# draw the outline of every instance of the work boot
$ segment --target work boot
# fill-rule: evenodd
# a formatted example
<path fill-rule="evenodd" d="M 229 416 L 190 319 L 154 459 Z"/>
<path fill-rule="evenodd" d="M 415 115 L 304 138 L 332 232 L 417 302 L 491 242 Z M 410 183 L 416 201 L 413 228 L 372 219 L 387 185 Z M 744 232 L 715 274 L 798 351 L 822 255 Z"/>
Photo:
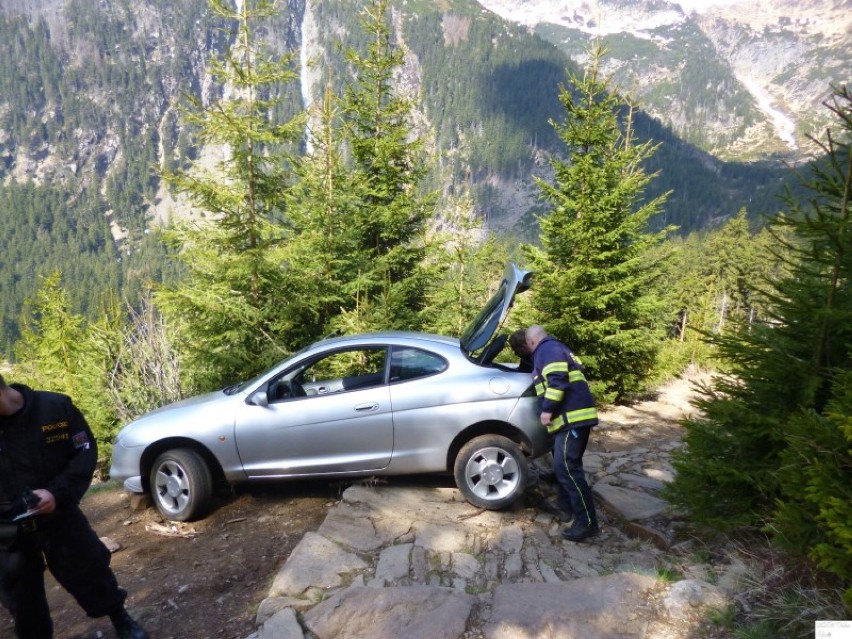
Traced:
<path fill-rule="evenodd" d="M 576 542 L 580 542 L 589 538 L 596 536 L 601 532 L 596 522 L 590 525 L 583 524 L 575 520 L 571 526 L 571 527 L 564 529 L 561 536 L 566 540 Z"/>
<path fill-rule="evenodd" d="M 110 614 L 110 618 L 114 626 L 116 633 L 118 639 L 150 639 L 148 634 L 129 614 L 123 607 L 119 612 Z"/>
<path fill-rule="evenodd" d="M 573 513 L 560 507 L 556 502 L 548 499 L 543 499 L 536 505 L 542 510 L 556 517 L 560 521 L 564 523 L 570 523 L 574 518 Z"/>

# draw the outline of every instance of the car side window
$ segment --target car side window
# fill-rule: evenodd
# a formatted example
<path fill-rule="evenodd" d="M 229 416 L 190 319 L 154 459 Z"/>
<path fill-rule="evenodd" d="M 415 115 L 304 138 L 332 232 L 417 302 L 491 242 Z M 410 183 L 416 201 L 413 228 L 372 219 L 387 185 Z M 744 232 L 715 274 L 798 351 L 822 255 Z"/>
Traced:
<path fill-rule="evenodd" d="M 377 347 L 373 348 L 363 348 L 338 351 L 311 363 L 299 374 L 297 379 L 307 395 L 319 395 L 368 388 L 384 384 L 385 376 L 385 365 L 387 352 L 385 348 Z"/>
<path fill-rule="evenodd" d="M 435 374 L 446 370 L 448 363 L 444 358 L 437 354 L 413 347 L 394 347 L 391 357 L 390 374 L 390 382 L 406 381 Z"/>

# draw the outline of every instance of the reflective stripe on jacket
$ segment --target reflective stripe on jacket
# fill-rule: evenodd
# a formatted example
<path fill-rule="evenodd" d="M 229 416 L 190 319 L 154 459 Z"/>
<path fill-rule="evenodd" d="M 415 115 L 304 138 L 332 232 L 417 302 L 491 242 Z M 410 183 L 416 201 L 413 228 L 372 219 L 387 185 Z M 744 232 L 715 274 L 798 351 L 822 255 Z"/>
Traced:
<path fill-rule="evenodd" d="M 595 403 L 581 366 L 568 347 L 552 337 L 548 337 L 540 342 L 533 355 L 534 365 L 533 378 L 537 395 L 543 398 L 541 411 L 554 414 L 547 432 L 554 433 L 567 424 L 574 428 L 595 426 L 598 422 Z"/>

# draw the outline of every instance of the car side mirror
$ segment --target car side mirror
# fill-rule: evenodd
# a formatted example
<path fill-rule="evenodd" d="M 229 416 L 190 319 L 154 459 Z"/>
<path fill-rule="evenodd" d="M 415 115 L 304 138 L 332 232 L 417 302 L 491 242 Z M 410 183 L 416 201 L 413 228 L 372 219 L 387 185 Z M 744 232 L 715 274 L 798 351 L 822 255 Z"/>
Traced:
<path fill-rule="evenodd" d="M 263 407 L 267 407 L 269 405 L 269 401 L 268 396 L 266 390 L 261 389 L 252 394 L 249 398 L 248 401 L 250 404 Z"/>

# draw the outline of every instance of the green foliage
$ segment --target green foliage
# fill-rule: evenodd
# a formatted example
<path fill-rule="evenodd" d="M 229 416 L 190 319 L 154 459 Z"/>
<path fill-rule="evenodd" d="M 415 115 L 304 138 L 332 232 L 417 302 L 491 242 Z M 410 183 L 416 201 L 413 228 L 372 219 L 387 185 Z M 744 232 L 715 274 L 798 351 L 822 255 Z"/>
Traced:
<path fill-rule="evenodd" d="M 849 232 L 852 185 L 852 97 L 845 88 L 838 88 L 827 106 L 836 114 L 842 131 L 825 142 L 826 160 L 811 165 L 812 178 L 804 183 L 811 194 L 805 209 L 792 197 L 788 200 L 789 214 L 777 219 L 771 228 L 775 240 L 785 248 L 778 253 L 785 267 L 772 275 L 765 286 L 766 322 L 735 321 L 731 331 L 709 337 L 725 364 L 725 373 L 705 389 L 699 405 L 703 416 L 686 421 L 686 449 L 675 456 L 676 478 L 668 493 L 669 498 L 699 519 L 722 528 L 764 526 L 797 554 L 809 555 L 848 583 L 852 577 L 849 561 L 850 536 L 849 519 L 850 477 L 848 423 L 852 359 L 852 291 L 848 285 L 852 271 L 852 236 Z"/>
<path fill-rule="evenodd" d="M 750 590 L 753 601 L 744 617 L 737 620 L 739 627 L 733 636 L 739 639 L 775 639 L 779 637 L 794 639 L 813 639 L 816 620 L 848 619 L 848 610 L 844 610 L 839 592 L 810 571 L 804 570 L 788 560 L 787 564 L 792 564 L 792 570 L 782 566 L 769 580 L 757 584 Z"/>
<path fill-rule="evenodd" d="M 330 333 L 332 320 L 344 309 L 352 307 L 355 296 L 352 290 L 360 262 L 360 247 L 357 229 L 349 222 L 357 205 L 357 193 L 351 188 L 351 176 L 343 155 L 344 139 L 340 106 L 328 85 L 324 96 L 309 115 L 309 153 L 293 167 L 298 179 L 287 194 L 292 235 L 285 248 L 288 284 L 299 303 L 291 307 L 292 326 L 289 332 L 298 343 L 308 343 Z"/>
<path fill-rule="evenodd" d="M 494 291 L 488 288 L 497 283 L 508 260 L 507 247 L 501 244 L 492 236 L 482 241 L 484 231 L 475 214 L 472 201 L 469 195 L 460 197 L 452 206 L 444 211 L 441 221 L 443 227 L 430 241 L 431 246 L 432 274 L 437 283 L 430 288 L 425 309 L 422 314 L 421 326 L 424 331 L 447 335 L 460 336 L 467 325 L 480 311 Z"/>
<path fill-rule="evenodd" d="M 0 236 L 0 278 L 3 294 L 0 303 L 0 347 L 5 355 L 12 356 L 11 345 L 19 335 L 18 322 L 22 301 L 35 295 L 39 278 L 60 269 L 73 284 L 68 299 L 71 309 L 94 317 L 98 311 L 96 298 L 91 291 L 116 289 L 123 279 L 123 267 L 111 241 L 108 223 L 101 210 L 89 197 L 91 193 L 83 193 L 77 197 L 74 215 L 68 215 L 68 200 L 72 195 L 59 186 L 39 186 L 29 183 L 0 188 L 0 208 L 3 212 L 3 232 Z"/>
<path fill-rule="evenodd" d="M 645 174 L 641 163 L 655 151 L 649 143 L 639 144 L 633 139 L 631 111 L 626 115 L 623 133 L 619 119 L 620 99 L 608 90 L 608 80 L 600 75 L 599 66 L 606 51 L 598 45 L 583 79 L 568 73 L 573 88 L 562 88 L 560 97 L 566 112 L 565 122 L 553 124 L 568 150 L 568 160 L 554 159 L 555 184 L 537 180 L 543 196 L 554 208 L 540 219 L 542 249 L 527 246 L 527 253 L 538 278 L 532 301 L 549 331 L 575 349 L 584 361 L 598 401 L 608 402 L 642 389 L 654 361 L 656 348 L 662 337 L 661 306 L 651 286 L 660 273 L 660 265 L 647 260 L 650 250 L 664 238 L 664 232 L 648 233 L 648 220 L 659 212 L 665 196 L 641 204 L 642 191 L 654 176 Z"/>
<path fill-rule="evenodd" d="M 721 609 L 711 609 L 708 614 L 708 618 L 713 625 L 722 627 L 730 631 L 736 627 L 736 622 L 737 608 L 733 605 L 729 605 Z"/>
<path fill-rule="evenodd" d="M 56 391 L 70 396 L 86 418 L 98 443 L 99 458 L 102 468 L 110 456 L 112 440 L 120 425 L 108 392 L 108 379 L 112 369 L 112 360 L 120 339 L 120 325 L 116 323 L 115 301 L 108 302 L 100 319 L 87 325 L 81 316 L 71 312 L 67 293 L 60 285 L 60 274 L 56 272 L 42 279 L 36 296 L 28 306 L 21 337 L 14 347 L 19 364 L 14 367 L 15 378 L 37 389 Z"/>
<path fill-rule="evenodd" d="M 81 317 L 71 312 L 67 294 L 60 286 L 60 274 L 56 272 L 41 279 L 37 295 L 28 305 L 22 329 L 22 336 L 16 347 L 18 358 L 25 364 L 18 370 L 28 382 L 48 390 L 70 389 L 62 392 L 69 392 L 75 385 L 72 374 L 72 366 L 77 363 L 83 334 Z"/>
<path fill-rule="evenodd" d="M 781 248 L 767 229 L 752 232 L 744 209 L 719 228 L 691 234 L 685 238 L 674 238 L 652 251 L 653 259 L 666 258 L 663 264 L 663 275 L 657 283 L 666 307 L 666 315 L 672 340 L 660 352 L 658 367 L 677 372 L 691 364 L 706 365 L 712 363 L 713 349 L 702 337 L 707 334 L 724 333 L 733 321 L 751 323 L 768 320 L 768 302 L 759 285 L 771 275 L 779 273 L 782 265 L 777 254 Z"/>
<path fill-rule="evenodd" d="M 815 195 L 808 210 L 803 210 L 791 201 L 791 216 L 778 222 L 794 229 L 803 242 L 797 249 L 801 267 L 795 274 L 795 283 L 788 282 L 778 291 L 797 308 L 792 321 L 803 322 L 802 310 L 812 310 L 809 337 L 813 349 L 807 362 L 812 374 L 804 380 L 802 410 L 791 417 L 785 430 L 785 447 L 781 454 L 780 483 L 781 493 L 774 519 L 778 536 L 788 546 L 799 552 L 807 552 L 822 567 L 840 576 L 850 588 L 846 595 L 852 602 L 852 419 L 852 301 L 849 281 L 852 274 L 852 202 L 852 94 L 845 87 L 836 89 L 833 99 L 827 106 L 838 118 L 842 130 L 823 144 L 826 161 L 815 165 L 807 185 Z"/>
<path fill-rule="evenodd" d="M 135 302 L 147 279 L 168 279 L 170 275 L 162 246 L 145 237 L 148 207 L 154 199 L 159 178 L 152 172 L 161 142 L 166 157 L 174 154 L 169 139 L 158 140 L 158 122 L 162 109 L 168 110 L 175 76 L 192 88 L 192 65 L 198 41 L 216 43 L 215 35 L 206 37 L 210 24 L 203 11 L 205 0 L 186 0 L 179 3 L 159 3 L 154 12 L 125 0 L 105 3 L 72 0 L 28 17 L 0 11 L 0 180 L 0 208 L 3 218 L 3 233 L 0 239 L 0 278 L 3 294 L 0 304 L 0 353 L 11 359 L 13 342 L 19 337 L 18 320 L 24 301 L 35 296 L 40 276 L 61 270 L 72 310 L 92 320 L 99 315 L 98 300 L 93 291 L 110 291 Z M 40 183 L 15 183 L 22 171 Z M 126 234 L 126 241 L 114 239 L 109 224 Z M 158 44 L 173 55 L 159 57 L 152 52 Z"/>
<path fill-rule="evenodd" d="M 288 276 L 282 267 L 287 218 L 282 193 L 292 179 L 287 145 L 297 140 L 304 124 L 299 116 L 279 125 L 267 116 L 279 97 L 263 98 L 264 91 L 299 79 L 292 56 L 270 60 L 259 47 L 254 30 L 255 24 L 272 16 L 272 1 L 245 2 L 235 11 L 223 0 L 211 0 L 211 9 L 233 26 L 233 42 L 222 58 L 211 61 L 214 79 L 230 87 L 234 96 L 204 107 L 198 99 L 190 98 L 192 109 L 186 115 L 205 143 L 223 146 L 227 156 L 213 172 L 195 168 L 165 176 L 179 191 L 186 194 L 197 208 L 210 214 L 207 223 L 183 223 L 166 233 L 167 239 L 180 250 L 179 258 L 186 268 L 186 278 L 177 286 L 162 288 L 155 298 L 166 316 L 181 333 L 176 346 L 184 352 L 188 386 L 211 390 L 225 380 L 245 379 L 287 352 L 286 332 L 290 321 L 287 316 Z"/>
<path fill-rule="evenodd" d="M 351 149 L 352 163 L 348 186 L 355 196 L 354 205 L 345 222 L 354 230 L 358 252 L 347 291 L 355 300 L 355 306 L 349 306 L 333 324 L 342 331 L 417 327 L 418 314 L 424 304 L 424 291 L 428 283 L 424 268 L 426 223 L 432 212 L 433 195 L 420 196 L 418 188 L 427 171 L 422 141 L 413 134 L 411 101 L 394 87 L 393 78 L 403 61 L 403 52 L 394 45 L 391 31 L 388 0 L 378 0 L 369 3 L 360 15 L 361 27 L 368 37 L 367 51 L 363 54 L 354 49 L 347 50 L 346 55 L 354 70 L 355 79 L 346 85 L 343 102 L 347 147 Z"/>
<path fill-rule="evenodd" d="M 778 502 L 774 526 L 779 540 L 789 549 L 797 553 L 807 549 L 810 556 L 821 568 L 839 575 L 848 584 L 852 584 L 852 371 L 847 370 L 838 376 L 831 391 L 832 398 L 822 415 L 811 409 L 791 417 L 786 438 L 788 447 L 781 453 L 781 468 L 779 472 L 782 495 Z M 846 594 L 852 603 L 852 585 Z"/>
<path fill-rule="evenodd" d="M 696 152 L 696 146 L 710 152 L 740 139 L 748 125 L 762 116 L 729 69 L 717 63 L 713 45 L 693 22 L 655 28 L 653 39 L 642 39 L 630 34 L 608 34 L 604 41 L 614 68 L 613 83 L 628 93 L 657 117 L 637 112 L 634 127 L 638 140 L 661 143 L 660 149 L 645 164 L 646 172 L 659 174 L 646 192 L 648 200 L 670 191 L 676 195 L 666 200 L 653 228 L 675 224 L 684 235 L 711 227 L 717 223 L 720 210 L 725 218 L 746 204 L 752 216 L 777 212 L 777 195 L 784 191 L 780 184 L 789 180 L 789 171 L 763 155 L 742 161 L 721 161 L 708 153 Z M 536 27 L 536 33 L 573 59 L 582 58 L 590 38 L 587 32 L 558 25 L 543 24 Z M 637 78 L 652 68 L 669 69 L 668 81 L 637 82 Z M 726 123 L 708 136 L 708 121 Z"/>
<path fill-rule="evenodd" d="M 207 9 L 206 0 L 94 2 L 71 0 L 52 13 L 0 14 L 0 201 L 16 201 L 3 212 L 3 226 L 25 227 L 26 241 L 0 240 L 0 278 L 4 293 L 0 308 L 0 349 L 10 358 L 23 300 L 35 294 L 36 276 L 57 268 L 63 271 L 73 310 L 93 319 L 99 311 L 89 292 L 109 289 L 135 305 L 151 282 L 172 281 L 176 267 L 162 246 L 146 233 L 168 213 L 159 167 L 169 173 L 184 171 L 200 151 L 195 125 L 177 116 L 182 94 L 193 95 L 205 102 L 222 97 L 226 86 L 208 82 L 206 59 L 229 44 L 228 20 Z M 416 69 L 423 92 L 412 99 L 414 115 L 424 114 L 416 130 L 440 156 L 418 186 L 418 192 L 442 191 L 452 197 L 464 182 L 474 197 L 477 214 L 497 230 L 506 217 L 523 215 L 511 238 L 533 239 L 538 233 L 533 211 L 518 211 L 504 196 L 507 183 L 538 170 L 543 158 L 562 144 L 547 121 L 561 112 L 556 87 L 570 61 L 553 46 L 519 26 L 507 25 L 472 1 L 436 2 L 393 2 L 399 20 L 394 23 L 393 42 L 403 42 L 419 63 L 405 68 L 404 80 Z M 647 201 L 674 188 L 679 195 L 666 201 L 658 225 L 676 222 L 686 233 L 736 211 L 747 198 L 751 214 L 773 210 L 765 194 L 776 186 L 785 171 L 769 163 L 761 165 L 725 164 L 698 153 L 657 122 L 637 112 L 634 128 L 638 140 L 652 139 L 666 142 L 644 165 L 649 174 L 661 172 L 647 188 Z M 317 27 L 318 73 L 327 74 L 339 91 L 353 69 L 343 52 L 352 48 L 365 52 L 370 36 L 353 27 L 360 3 L 329 0 L 309 5 Z M 298 40 L 304 3 L 277 3 L 283 12 L 258 25 L 258 32 L 274 51 L 290 51 Z M 262 99 L 281 98 L 269 106 L 271 121 L 287 122 L 300 108 L 300 85 L 273 83 L 262 89 Z M 14 185 L 22 172 L 39 178 L 40 186 Z M 641 43 L 612 41 L 627 56 Z M 53 243 L 70 226 L 69 244 Z M 315 335 L 321 330 L 312 323 L 308 331 Z M 30 190 L 21 204 L 21 190 Z"/>
<path fill-rule="evenodd" d="M 488 13 L 465 11 L 463 2 L 449 11 L 422 11 L 406 21 L 405 38 L 422 63 L 423 103 L 435 132 L 436 145 L 448 151 L 465 145 L 469 150 L 464 158 L 447 158 L 452 162 L 455 181 L 462 182 L 470 172 L 477 179 L 496 174 L 513 177 L 528 174 L 534 167 L 534 159 L 537 149 L 554 149 L 559 142 L 547 120 L 560 114 L 560 106 L 555 92 L 563 76 L 566 64 L 573 68 L 573 64 L 545 41 L 526 33 L 522 27 L 507 25 Z"/>

